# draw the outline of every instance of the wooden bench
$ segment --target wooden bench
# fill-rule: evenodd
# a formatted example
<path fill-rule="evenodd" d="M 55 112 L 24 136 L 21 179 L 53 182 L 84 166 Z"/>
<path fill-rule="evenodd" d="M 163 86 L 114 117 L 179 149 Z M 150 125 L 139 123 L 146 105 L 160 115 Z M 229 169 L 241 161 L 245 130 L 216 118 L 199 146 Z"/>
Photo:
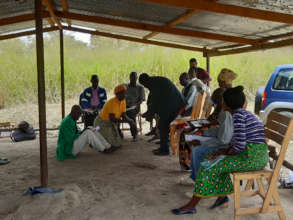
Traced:
<path fill-rule="evenodd" d="M 278 181 L 280 172 L 293 131 L 293 120 L 287 117 L 275 112 L 271 112 L 268 118 L 267 123 L 265 127 L 265 133 L 267 140 L 267 144 L 269 140 L 270 140 L 275 142 L 281 146 L 279 154 L 277 158 L 277 162 L 272 170 L 265 170 L 250 172 L 243 172 L 233 173 L 234 179 L 234 220 L 240 220 L 240 216 L 245 215 L 255 214 L 262 213 L 268 213 L 277 212 L 280 219 L 282 220 L 286 219 L 285 213 L 281 203 L 277 188 L 277 181 Z M 240 196 L 254 196 L 259 195 L 263 201 L 261 207 L 253 208 L 240 208 Z M 241 191 L 240 186 L 240 181 L 244 180 L 248 180 L 244 191 Z M 252 185 L 256 182 L 259 189 L 252 189 Z M 268 184 L 267 187 L 264 184 L 263 180 L 266 180 Z"/>

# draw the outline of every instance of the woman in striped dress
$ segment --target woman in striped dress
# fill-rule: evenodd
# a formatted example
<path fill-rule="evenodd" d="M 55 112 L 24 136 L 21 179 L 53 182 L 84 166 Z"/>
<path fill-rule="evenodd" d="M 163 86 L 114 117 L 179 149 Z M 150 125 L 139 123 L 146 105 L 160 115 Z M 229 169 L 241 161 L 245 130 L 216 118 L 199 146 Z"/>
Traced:
<path fill-rule="evenodd" d="M 220 149 L 207 156 L 205 159 L 212 160 L 221 155 L 225 155 L 224 159 L 223 159 L 211 167 L 205 167 L 202 165 L 199 170 L 195 182 L 195 188 L 193 198 L 185 205 L 180 208 L 171 210 L 173 213 L 177 215 L 197 213 L 195 207 L 202 197 L 219 197 L 213 207 L 221 205 L 228 202 L 228 198 L 227 195 L 233 193 L 233 185 L 230 177 L 230 173 L 260 170 L 264 168 L 268 161 L 268 150 L 265 141 L 264 128 L 261 122 L 256 117 L 256 116 L 242 108 L 245 102 L 245 97 L 242 86 L 227 89 L 224 93 L 223 96 L 225 108 L 227 108 L 232 112 L 233 116 L 234 131 L 230 146 L 224 149 Z"/>

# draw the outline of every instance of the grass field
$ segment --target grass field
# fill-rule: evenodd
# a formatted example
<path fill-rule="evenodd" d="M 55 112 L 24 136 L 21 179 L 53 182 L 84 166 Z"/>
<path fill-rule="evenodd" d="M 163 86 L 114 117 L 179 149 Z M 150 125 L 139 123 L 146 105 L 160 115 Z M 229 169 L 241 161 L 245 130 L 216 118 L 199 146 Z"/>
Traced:
<path fill-rule="evenodd" d="M 168 77 L 179 86 L 178 79 L 180 73 L 188 70 L 188 62 L 191 57 L 197 58 L 200 66 L 205 68 L 206 64 L 202 54 L 189 51 L 152 46 L 103 38 L 92 38 L 90 45 L 74 40 L 72 36 L 65 35 L 65 74 L 66 98 L 77 98 L 83 89 L 89 86 L 89 79 L 92 74 L 98 74 L 100 78 L 100 85 L 108 90 L 112 90 L 115 85 L 128 81 L 128 76 L 130 71 L 145 72 L 154 75 L 159 75 Z M 4 99 L 6 106 L 22 103 L 37 103 L 37 89 L 36 66 L 35 48 L 34 39 L 31 37 L 24 40 L 17 39 L 2 41 L 0 43 L 0 98 Z M 212 89 L 217 87 L 216 77 L 220 70 L 225 67 L 234 70 L 239 76 L 235 81 L 235 85 L 244 85 L 246 89 L 246 93 L 251 97 L 255 94 L 256 90 L 260 85 L 264 85 L 277 65 L 291 63 L 293 62 L 293 48 L 287 48 L 249 53 L 245 54 L 211 58 L 210 72 L 213 79 L 211 83 Z M 49 34 L 45 39 L 45 59 L 46 91 L 47 101 L 50 103 L 55 103 L 60 101 L 60 82 L 59 41 L 57 33 Z"/>

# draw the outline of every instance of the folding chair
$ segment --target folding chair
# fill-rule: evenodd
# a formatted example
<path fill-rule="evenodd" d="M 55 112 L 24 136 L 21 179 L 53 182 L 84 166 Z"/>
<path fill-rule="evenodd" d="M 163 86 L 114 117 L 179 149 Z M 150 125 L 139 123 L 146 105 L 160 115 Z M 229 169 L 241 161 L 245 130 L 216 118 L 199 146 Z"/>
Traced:
<path fill-rule="evenodd" d="M 249 172 L 241 172 L 233 173 L 234 179 L 234 220 L 240 220 L 240 216 L 245 215 L 263 213 L 268 213 L 277 212 L 280 219 L 285 220 L 286 218 L 280 199 L 277 189 L 277 182 L 279 178 L 280 170 L 282 166 L 286 153 L 293 131 L 293 120 L 287 117 L 282 115 L 275 112 L 271 112 L 268 118 L 268 120 L 265 128 L 265 132 L 267 140 L 271 140 L 277 143 L 281 146 L 280 151 L 275 167 L 271 170 L 265 170 Z M 263 200 L 261 207 L 255 208 L 240 208 L 240 196 L 254 196 L 259 195 Z M 240 180 L 248 180 L 244 191 L 240 190 Z M 252 187 L 255 181 L 256 180 L 258 186 L 258 190 L 253 190 Z M 263 178 L 268 182 L 268 186 L 266 188 L 263 183 Z"/>
<path fill-rule="evenodd" d="M 142 122 L 141 111 L 139 111 L 139 112 L 136 116 L 136 123 L 138 123 L 137 129 L 137 133 L 138 131 L 142 136 Z M 128 127 L 124 127 L 124 124 L 128 124 L 126 122 L 122 122 L 121 124 L 120 122 L 121 127 L 121 131 L 131 130 L 130 129 L 129 125 Z"/>
<path fill-rule="evenodd" d="M 190 117 L 180 118 L 182 119 L 176 119 L 171 123 L 170 128 L 170 143 L 172 151 L 173 156 L 174 155 L 178 152 L 179 146 L 180 136 L 183 130 L 182 128 L 178 128 L 177 129 L 178 125 L 182 125 L 186 123 L 186 121 L 191 120 L 196 120 L 204 117 L 206 115 L 203 113 L 203 109 L 206 98 L 206 93 L 204 92 L 203 94 L 199 93 L 197 98 L 194 99 L 193 107 L 192 112 Z"/>

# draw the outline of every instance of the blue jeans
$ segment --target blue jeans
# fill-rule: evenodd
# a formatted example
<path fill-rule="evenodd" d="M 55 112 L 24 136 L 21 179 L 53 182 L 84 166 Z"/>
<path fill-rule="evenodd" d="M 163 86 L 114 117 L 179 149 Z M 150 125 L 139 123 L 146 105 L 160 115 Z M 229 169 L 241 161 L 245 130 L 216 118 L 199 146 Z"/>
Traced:
<path fill-rule="evenodd" d="M 190 163 L 191 173 L 190 177 L 191 179 L 195 180 L 198 171 L 200 167 L 200 163 L 203 162 L 205 155 L 219 149 L 224 146 L 219 145 L 221 146 L 201 146 L 193 147 L 192 150 L 192 154 Z"/>

